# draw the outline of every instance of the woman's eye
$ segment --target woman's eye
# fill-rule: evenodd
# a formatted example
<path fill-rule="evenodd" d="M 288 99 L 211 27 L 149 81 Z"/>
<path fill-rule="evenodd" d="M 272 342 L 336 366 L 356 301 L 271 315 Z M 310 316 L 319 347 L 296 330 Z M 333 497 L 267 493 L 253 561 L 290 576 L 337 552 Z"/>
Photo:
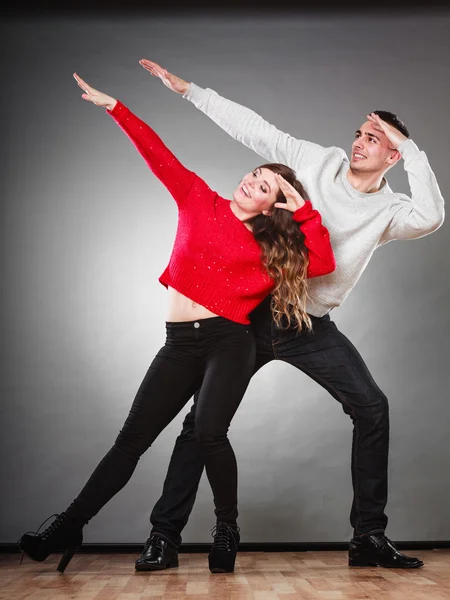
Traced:
<path fill-rule="evenodd" d="M 267 191 L 267 189 L 263 186 L 261 186 L 261 191 L 264 193 L 268 192 Z"/>

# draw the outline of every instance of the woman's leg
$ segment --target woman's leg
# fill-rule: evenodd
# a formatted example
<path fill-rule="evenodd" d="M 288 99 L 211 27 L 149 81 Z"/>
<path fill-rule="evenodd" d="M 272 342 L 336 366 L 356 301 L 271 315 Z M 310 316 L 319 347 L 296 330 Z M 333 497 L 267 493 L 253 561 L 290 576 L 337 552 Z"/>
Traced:
<path fill-rule="evenodd" d="M 97 467 L 75 501 L 42 533 L 32 535 L 26 534 L 21 538 L 20 547 L 25 553 L 35 560 L 45 560 L 50 553 L 65 549 L 65 555 L 58 568 L 64 570 L 76 549 L 82 543 L 82 527 L 89 520 L 125 485 L 131 476 L 140 457 L 164 428 L 179 412 L 198 386 L 199 370 L 199 360 L 196 345 L 192 343 L 193 337 L 189 327 L 180 329 L 177 324 L 168 324 L 168 334 L 166 344 L 154 359 L 139 389 L 127 419 L 114 445 Z"/>
<path fill-rule="evenodd" d="M 205 372 L 201 387 L 198 394 L 195 423 L 195 435 L 204 459 L 206 471 L 213 493 L 217 522 L 213 546 L 209 556 L 209 567 L 212 572 L 233 572 L 239 539 L 239 535 L 236 521 L 238 513 L 237 506 L 237 470 L 236 459 L 227 435 L 230 423 L 244 395 L 253 372 L 255 356 L 254 340 L 250 328 L 222 319 L 214 324 L 216 330 L 204 331 Z"/>
<path fill-rule="evenodd" d="M 113 446 L 98 465 L 80 493 L 66 511 L 71 517 L 86 523 L 118 492 L 126 485 L 133 473 L 141 456 L 186 404 L 198 386 L 198 365 L 195 355 L 190 348 L 179 348 L 165 345 L 158 353 L 149 368 L 139 388 L 127 418 Z"/>
<path fill-rule="evenodd" d="M 254 342 L 250 329 L 230 322 L 230 331 L 219 341 L 211 349 L 207 358 L 204 377 L 198 394 L 195 423 L 195 434 L 204 458 L 207 476 L 213 491 L 217 521 L 235 524 L 237 517 L 237 468 L 235 456 L 227 435 L 230 423 L 246 391 L 253 371 L 255 356 Z"/>

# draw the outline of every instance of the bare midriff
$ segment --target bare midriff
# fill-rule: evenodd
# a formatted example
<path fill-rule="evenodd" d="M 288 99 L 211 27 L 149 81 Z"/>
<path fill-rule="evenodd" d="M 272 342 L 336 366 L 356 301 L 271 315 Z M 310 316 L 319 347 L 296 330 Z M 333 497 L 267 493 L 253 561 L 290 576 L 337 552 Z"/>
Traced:
<path fill-rule="evenodd" d="M 194 321 L 219 316 L 203 306 L 197 303 L 170 287 L 168 289 L 169 298 L 167 316 L 167 322 L 177 322 Z"/>

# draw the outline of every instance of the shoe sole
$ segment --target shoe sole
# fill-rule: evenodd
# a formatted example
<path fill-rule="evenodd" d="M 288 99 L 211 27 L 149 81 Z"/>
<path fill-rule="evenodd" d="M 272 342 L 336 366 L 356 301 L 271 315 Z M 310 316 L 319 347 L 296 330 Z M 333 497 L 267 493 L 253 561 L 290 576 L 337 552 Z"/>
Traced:
<path fill-rule="evenodd" d="M 138 571 L 156 571 L 169 569 L 173 568 L 177 568 L 179 565 L 178 561 L 177 563 L 172 563 L 166 566 L 148 565 L 135 565 L 135 570 Z"/>
<path fill-rule="evenodd" d="M 400 569 L 398 568 L 405 569 L 410 569 L 419 568 L 425 565 L 423 562 L 417 564 L 411 565 L 389 565 L 380 563 L 372 562 L 368 562 L 358 561 L 353 559 L 349 559 L 348 566 L 353 567 L 376 567 L 389 568 Z"/>
<path fill-rule="evenodd" d="M 224 568 L 212 567 L 214 568 L 210 568 L 210 572 L 213 573 L 230 573 L 234 572 L 234 569 L 230 570 L 222 569 Z"/>
<path fill-rule="evenodd" d="M 36 562 L 44 562 L 50 555 L 51 554 L 47 554 L 44 558 L 40 557 L 32 556 L 26 552 L 26 551 L 21 548 L 18 549 L 28 558 Z"/>

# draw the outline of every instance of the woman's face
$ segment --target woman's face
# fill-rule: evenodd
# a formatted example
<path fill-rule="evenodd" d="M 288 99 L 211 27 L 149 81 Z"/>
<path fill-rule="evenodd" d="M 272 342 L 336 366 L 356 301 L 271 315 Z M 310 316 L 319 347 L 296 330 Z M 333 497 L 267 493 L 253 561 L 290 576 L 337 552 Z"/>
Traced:
<path fill-rule="evenodd" d="M 240 209 L 245 212 L 249 213 L 249 217 L 261 213 L 266 214 L 270 214 L 272 207 L 276 201 L 279 190 L 279 186 L 274 172 L 266 168 L 256 168 L 254 171 L 245 175 L 233 194 L 233 199 Z"/>

